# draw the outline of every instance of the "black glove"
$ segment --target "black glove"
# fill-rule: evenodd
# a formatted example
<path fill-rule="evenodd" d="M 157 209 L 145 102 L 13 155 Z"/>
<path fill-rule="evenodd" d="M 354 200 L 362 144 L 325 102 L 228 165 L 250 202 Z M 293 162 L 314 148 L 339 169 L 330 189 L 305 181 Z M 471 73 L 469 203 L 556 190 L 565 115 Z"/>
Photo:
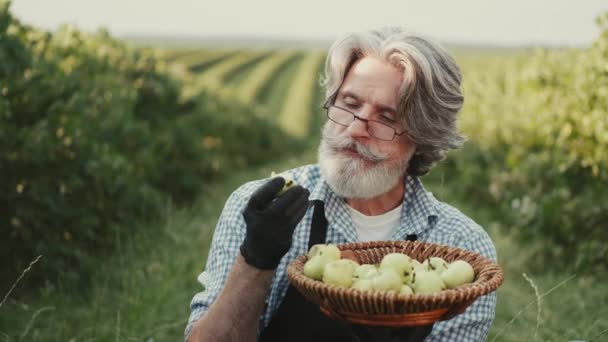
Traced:
<path fill-rule="evenodd" d="M 350 324 L 354 336 L 353 341 L 362 342 L 421 342 L 429 335 L 434 325 L 434 324 L 423 326 L 398 328 L 382 327 L 370 326 L 355 324 Z"/>
<path fill-rule="evenodd" d="M 291 247 L 293 231 L 305 214 L 309 206 L 309 191 L 298 185 L 293 187 L 275 199 L 275 197 L 284 185 L 285 181 L 283 177 L 276 177 L 271 179 L 253 193 L 243 213 L 247 228 L 246 237 L 240 248 L 241 253 L 247 263 L 259 269 L 269 270 L 276 269 L 281 259 Z"/>

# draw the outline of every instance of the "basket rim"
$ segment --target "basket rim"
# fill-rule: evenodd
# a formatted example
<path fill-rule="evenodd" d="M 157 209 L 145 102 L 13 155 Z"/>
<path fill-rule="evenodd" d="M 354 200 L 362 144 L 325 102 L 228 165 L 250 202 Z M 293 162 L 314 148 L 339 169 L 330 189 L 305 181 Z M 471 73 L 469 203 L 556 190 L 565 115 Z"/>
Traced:
<path fill-rule="evenodd" d="M 443 256 L 450 256 L 452 261 L 457 259 L 472 260 L 476 275 L 475 280 L 471 283 L 454 288 L 431 294 L 400 294 L 395 292 L 365 291 L 349 288 L 341 288 L 306 277 L 303 273 L 303 265 L 308 259 L 306 254 L 299 256 L 288 265 L 288 279 L 307 299 L 334 312 L 357 313 L 356 311 L 337 308 L 332 303 L 334 297 L 347 302 L 352 298 L 357 297 L 362 301 L 387 303 L 392 302 L 391 308 L 384 308 L 385 312 L 377 314 L 401 314 L 430 311 L 445 308 L 449 308 L 447 316 L 459 313 L 478 298 L 494 291 L 501 285 L 504 279 L 504 274 L 501 266 L 482 255 L 478 253 L 447 245 L 420 241 L 392 240 L 388 241 L 354 242 L 334 244 L 342 251 L 350 251 L 357 257 L 363 252 L 400 252 L 415 258 L 420 255 L 435 254 L 439 253 Z"/>

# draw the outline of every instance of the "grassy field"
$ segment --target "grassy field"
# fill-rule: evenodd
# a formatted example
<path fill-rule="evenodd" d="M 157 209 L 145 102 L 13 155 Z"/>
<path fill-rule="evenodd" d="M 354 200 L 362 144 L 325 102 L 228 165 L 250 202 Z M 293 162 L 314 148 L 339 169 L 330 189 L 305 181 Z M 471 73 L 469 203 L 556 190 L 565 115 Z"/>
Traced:
<path fill-rule="evenodd" d="M 257 96 L 256 101 L 264 106 L 264 107 L 278 110 L 283 103 L 287 96 L 287 92 L 292 81 L 302 61 L 305 56 L 303 54 L 299 54 L 294 56 L 277 71 L 273 79 L 260 89 Z M 278 114 L 273 112 L 268 114 L 270 116 Z"/>
<path fill-rule="evenodd" d="M 230 193 L 245 181 L 268 176 L 272 170 L 281 170 L 298 165 L 303 161 L 293 159 L 232 175 L 226 182 L 212 187 L 194 205 L 186 209 L 167 208 L 169 219 L 155 225 L 138 229 L 139 233 L 126 241 L 121 242 L 116 254 L 100 263 L 94 278 L 93 286 L 88 289 L 50 287 L 42 289 L 33 301 L 14 301 L 10 298 L 1 310 L 0 341 L 142 341 L 152 337 L 154 341 L 174 341 L 181 338 L 189 313 L 189 303 L 194 293 L 201 290 L 196 278 L 204 266 L 210 241 L 218 215 Z M 41 262 L 32 267 L 31 273 L 45 263 Z M 27 281 L 26 275 L 22 281 Z"/>
<path fill-rule="evenodd" d="M 209 245 L 217 218 L 230 192 L 246 181 L 266 176 L 273 170 L 277 171 L 315 161 L 315 152 L 312 148 L 305 156 L 234 174 L 221 184 L 216 184 L 191 207 L 181 209 L 168 207 L 168 220 L 143 228 L 136 235 L 121 243 L 117 253 L 100 262 L 91 289 L 47 287 L 30 299 L 21 301 L 9 299 L 2 309 L 0 340 L 7 341 L 173 341 L 181 339 L 189 313 L 188 305 L 194 293 L 201 289 L 195 278 L 204 267 Z M 608 300 L 604 285 L 608 280 L 606 276 L 586 277 L 549 270 L 541 274 L 528 273 L 526 266 L 529 256 L 513 240 L 493 229 L 492 221 L 500 219 L 492 216 L 492 212 L 482 208 L 471 208 L 462 203 L 454 203 L 466 213 L 475 218 L 489 230 L 497 246 L 500 264 L 504 267 L 505 281 L 498 293 L 497 316 L 489 337 L 489 341 L 566 341 L 578 339 L 588 341 L 602 341 L 606 339 L 608 310 L 604 305 Z M 441 197 L 449 192 L 449 184 L 428 184 L 428 188 Z M 29 272 L 35 272 L 42 262 Z"/>

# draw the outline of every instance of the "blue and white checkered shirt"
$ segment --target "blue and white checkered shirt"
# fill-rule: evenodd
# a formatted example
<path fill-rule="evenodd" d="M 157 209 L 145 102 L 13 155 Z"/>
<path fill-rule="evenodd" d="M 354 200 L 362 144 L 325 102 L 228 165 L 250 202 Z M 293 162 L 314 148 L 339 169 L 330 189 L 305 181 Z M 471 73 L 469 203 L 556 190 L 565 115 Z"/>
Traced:
<path fill-rule="evenodd" d="M 495 247 L 488 234 L 475 222 L 456 209 L 435 199 L 431 193 L 426 192 L 418 178 L 406 175 L 404 202 L 399 226 L 394 233 L 390 240 L 404 240 L 407 234 L 417 234 L 420 241 L 449 245 L 479 253 L 496 262 L 497 258 Z M 184 335 L 189 335 L 193 325 L 205 312 L 219 295 L 235 260 L 246 231 L 246 225 L 242 213 L 251 195 L 265 180 L 257 180 L 244 184 L 232 193 L 226 203 L 215 230 L 205 270 L 199 275 L 198 280 L 205 287 L 203 291 L 195 295 L 191 303 L 191 314 Z M 310 200 L 322 200 L 325 204 L 325 213 L 328 221 L 327 238 L 328 243 L 358 242 L 357 232 L 353 226 L 350 213 L 343 199 L 333 193 L 321 176 L 318 165 L 308 165 L 287 171 L 297 183 L 310 190 Z M 495 316 L 496 292 L 477 299 L 464 313 L 450 320 L 436 323 L 426 341 L 485 341 Z M 313 208 L 311 207 L 294 231 L 292 247 L 282 260 L 277 269 L 266 303 L 265 313 L 260 317 L 260 328 L 267 326 L 284 298 L 289 284 L 287 276 L 287 265 L 297 257 L 307 252 Z"/>

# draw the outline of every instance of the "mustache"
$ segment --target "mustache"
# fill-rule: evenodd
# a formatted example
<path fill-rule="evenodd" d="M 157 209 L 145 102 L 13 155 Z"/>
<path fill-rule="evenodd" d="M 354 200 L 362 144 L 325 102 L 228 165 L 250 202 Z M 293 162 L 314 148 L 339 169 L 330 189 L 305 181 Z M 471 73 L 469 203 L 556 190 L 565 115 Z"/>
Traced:
<path fill-rule="evenodd" d="M 364 145 L 349 137 L 331 136 L 324 134 L 324 138 L 328 146 L 334 152 L 345 149 L 355 150 L 358 154 L 372 162 L 377 163 L 384 161 L 388 159 L 388 155 L 378 152 L 374 151 L 370 148 Z"/>

